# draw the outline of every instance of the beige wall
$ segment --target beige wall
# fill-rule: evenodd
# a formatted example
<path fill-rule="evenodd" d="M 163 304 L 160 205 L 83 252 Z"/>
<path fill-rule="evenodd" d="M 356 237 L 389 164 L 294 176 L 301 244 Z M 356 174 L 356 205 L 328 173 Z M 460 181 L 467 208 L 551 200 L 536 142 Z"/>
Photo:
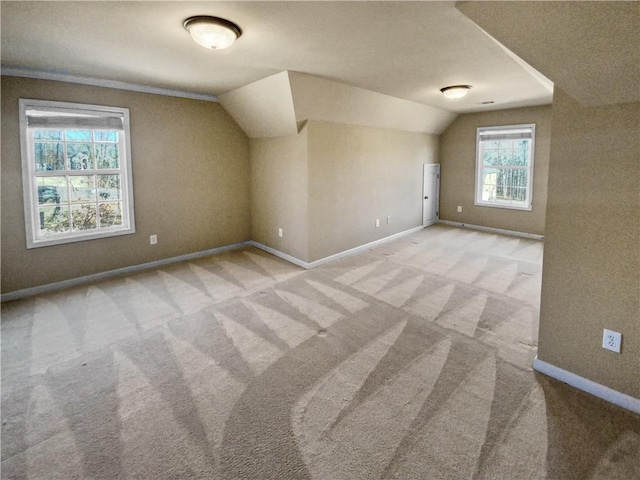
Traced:
<path fill-rule="evenodd" d="M 551 8 L 544 2 L 458 2 L 458 8 L 492 36 L 555 83 L 546 220 L 539 345 L 538 355 L 541 360 L 636 398 L 640 398 L 640 145 L 637 30 L 638 10 L 634 2 L 559 2 Z M 618 354 L 601 349 L 604 327 L 623 333 L 622 353 Z"/>
<path fill-rule="evenodd" d="M 640 103 L 634 103 L 588 108 L 579 104 L 563 92 L 556 88 L 553 109 L 553 127 L 547 215 L 539 347 L 538 357 L 542 360 L 636 398 L 640 397 Z M 617 354 L 601 348 L 603 327 L 623 333 L 622 352 Z"/>
<path fill-rule="evenodd" d="M 441 178 L 440 219 L 540 235 L 545 234 L 545 220 L 551 127 L 551 105 L 547 106 L 523 108 L 460 115 L 447 129 L 441 137 Z M 534 156 L 533 200 L 532 211 L 475 206 L 476 136 L 477 128 L 483 126 L 514 125 L 528 123 L 536 123 L 536 136 Z M 457 213 L 457 206 L 462 206 L 462 213 Z"/>
<path fill-rule="evenodd" d="M 248 140 L 245 135 L 221 106 L 215 103 L 48 81 L 8 77 L 2 77 L 2 216 L 1 221 L 2 293 L 204 250 L 247 240 L 250 236 L 249 182 L 250 178 Z M 130 109 L 132 159 L 136 225 L 136 234 L 26 250 L 19 139 L 18 98 L 43 99 L 125 107 Z M 149 246 L 149 234 L 158 234 L 158 245 Z"/>
<path fill-rule="evenodd" d="M 299 135 L 271 138 L 258 138 L 250 140 L 251 175 L 251 197 L 252 239 L 303 261 L 308 261 L 308 214 L 307 210 L 308 192 L 307 153 L 307 129 L 304 128 Z M 278 238 L 278 228 L 283 228 L 283 236 Z"/>
<path fill-rule="evenodd" d="M 309 260 L 313 261 L 377 240 L 422 224 L 422 201 L 423 163 L 437 163 L 438 153 L 438 137 L 434 135 L 358 126 L 310 121 L 308 125 L 309 155 Z M 380 219 L 380 228 L 375 228 L 375 219 Z M 390 224 L 386 222 L 387 216 L 391 217 Z"/>

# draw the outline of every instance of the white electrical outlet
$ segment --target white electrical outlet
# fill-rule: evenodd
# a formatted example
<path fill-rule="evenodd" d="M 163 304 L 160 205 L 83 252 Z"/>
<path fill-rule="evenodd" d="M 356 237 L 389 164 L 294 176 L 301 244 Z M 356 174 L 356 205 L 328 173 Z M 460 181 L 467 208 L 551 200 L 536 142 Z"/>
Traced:
<path fill-rule="evenodd" d="M 387 216 L 387 224 L 390 224 L 391 218 L 391 216 Z"/>
<path fill-rule="evenodd" d="M 278 228 L 278 237 L 283 237 L 283 230 L 282 228 Z"/>
<path fill-rule="evenodd" d="M 155 234 L 151 235 L 150 234 L 149 240 L 151 245 L 156 245 L 157 243 L 157 235 Z"/>
<path fill-rule="evenodd" d="M 376 227 L 379 227 L 380 225 L 380 220 L 378 219 L 376 219 L 375 224 Z"/>
<path fill-rule="evenodd" d="M 462 206 L 457 206 L 457 211 L 458 213 L 462 213 Z"/>
<path fill-rule="evenodd" d="M 620 353 L 621 349 L 621 344 L 622 334 L 618 332 L 612 331 L 604 328 L 603 339 L 603 343 L 602 345 L 604 349 L 607 349 L 615 352 Z"/>

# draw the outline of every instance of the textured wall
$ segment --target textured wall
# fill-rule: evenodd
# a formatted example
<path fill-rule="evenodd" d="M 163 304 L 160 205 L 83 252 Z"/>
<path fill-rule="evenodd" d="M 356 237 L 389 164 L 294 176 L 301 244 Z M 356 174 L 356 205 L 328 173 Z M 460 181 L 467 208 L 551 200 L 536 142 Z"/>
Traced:
<path fill-rule="evenodd" d="M 308 218 L 307 214 L 308 188 L 307 161 L 307 128 L 297 135 L 283 137 L 250 139 L 251 175 L 251 197 L 252 239 L 304 261 L 308 261 Z M 283 228 L 283 237 L 278 237 L 278 228 Z"/>
<path fill-rule="evenodd" d="M 2 76 L 2 289 L 3 293 L 203 250 L 247 240 L 250 235 L 249 183 L 250 179 L 248 141 L 245 135 L 220 105 L 214 103 L 72 84 Z M 18 97 L 127 107 L 130 111 L 132 160 L 136 224 L 136 234 L 27 250 L 25 238 L 19 138 Z M 158 234 L 158 245 L 149 246 L 149 234 Z"/>
<path fill-rule="evenodd" d="M 547 209 L 547 236 L 545 242 L 539 348 L 538 356 L 542 360 L 619 391 L 640 399 L 640 183 L 640 103 L 631 103 L 589 108 L 580 104 L 556 88 L 553 110 L 553 128 Z M 623 353 L 617 354 L 601 349 L 603 327 L 623 333 Z"/>
<path fill-rule="evenodd" d="M 440 219 L 541 235 L 545 234 L 545 220 L 551 127 L 551 106 L 541 106 L 461 115 L 448 127 L 441 137 L 441 178 Z M 533 202 L 531 211 L 475 206 L 476 138 L 477 127 L 520 124 L 536 123 L 536 137 L 534 157 Z M 457 213 L 456 206 L 462 206 L 462 213 Z"/>
<path fill-rule="evenodd" d="M 538 358 L 609 387 L 640 398 L 640 259 L 640 149 L 638 100 L 640 96 L 638 69 L 640 62 L 637 31 L 640 19 L 637 2 L 458 2 L 457 7 L 492 36 L 555 83 L 545 235 L 545 250 Z M 602 350 L 602 328 L 606 326 L 623 333 L 623 353 L 617 354 Z"/>
<path fill-rule="evenodd" d="M 428 134 L 310 121 L 308 125 L 309 147 L 309 260 L 314 261 L 417 226 L 422 225 L 422 201 L 423 163 L 437 163 L 438 153 L 438 136 Z M 380 228 L 375 228 L 375 219 L 380 219 Z M 386 223 L 387 215 L 391 217 L 391 223 Z"/>

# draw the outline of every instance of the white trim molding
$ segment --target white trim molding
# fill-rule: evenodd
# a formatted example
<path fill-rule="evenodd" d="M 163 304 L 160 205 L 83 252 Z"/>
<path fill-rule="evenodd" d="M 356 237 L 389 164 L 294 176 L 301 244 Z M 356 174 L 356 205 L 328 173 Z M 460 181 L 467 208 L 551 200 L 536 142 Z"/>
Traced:
<path fill-rule="evenodd" d="M 536 357 L 533 362 L 533 369 L 537 371 L 597 397 L 633 412 L 640 414 L 640 400 L 597 383 L 548 363 L 541 360 Z"/>
<path fill-rule="evenodd" d="M 249 241 L 248 243 L 253 246 L 292 263 L 306 269 L 311 269 L 366 250 L 383 243 L 414 233 L 423 229 L 423 226 L 419 226 L 368 243 L 363 245 L 346 250 L 312 262 L 306 262 L 287 254 L 255 241 Z"/>
<path fill-rule="evenodd" d="M 190 260 L 210 255 L 241 248 L 249 245 L 251 243 L 247 241 L 238 243 L 169 258 L 98 273 L 43 285 L 19 290 L 0 295 L 0 302 L 10 301 L 72 287 L 91 283 L 109 278 L 125 275 L 163 266 Z"/>
<path fill-rule="evenodd" d="M 260 243 L 252 240 L 242 242 L 206 250 L 117 269 L 39 286 L 18 290 L 0 295 L 0 302 L 4 302 L 82 285 L 106 279 L 176 263 L 249 246 L 253 246 L 305 269 L 310 269 L 362 251 L 377 245 L 418 231 L 424 228 L 419 226 L 336 254 L 310 263 L 301 260 Z"/>
<path fill-rule="evenodd" d="M 165 88 L 155 87 L 144 85 L 118 81 L 102 79 L 90 77 L 77 76 L 69 74 L 2 66 L 1 69 L 1 76 L 7 76 L 56 81 L 108 88 L 144 93 L 183 98 L 212 102 L 218 102 L 218 98 L 214 95 L 197 93 Z"/>
<path fill-rule="evenodd" d="M 248 242 L 249 245 L 264 251 L 268 253 L 300 267 L 306 269 L 310 268 L 310 264 L 304 261 L 285 253 L 263 244 L 252 240 Z"/>
<path fill-rule="evenodd" d="M 542 235 L 528 233 L 496 228 L 464 223 L 445 220 L 439 220 L 437 223 L 456 227 L 465 228 L 493 233 L 534 239 L 539 240 L 544 240 L 544 236 Z"/>
<path fill-rule="evenodd" d="M 477 128 L 476 143 L 476 179 L 474 204 L 477 206 L 497 208 L 502 208 L 531 211 L 532 207 L 533 179 L 535 151 L 535 124 L 522 124 L 518 125 L 482 126 Z M 492 191 L 493 200 L 485 200 L 485 170 L 506 170 L 513 174 L 519 172 L 526 172 L 526 186 L 524 203 L 512 203 L 512 200 L 497 200 L 496 191 Z M 524 141 L 528 142 L 526 149 L 527 153 L 523 161 L 524 165 L 516 165 L 515 158 L 505 165 L 493 165 L 485 163 L 486 145 L 499 140 L 512 141 Z M 499 147 L 496 156 L 503 149 Z M 512 179 L 507 183 L 511 185 Z M 499 160 L 494 157 L 494 161 Z"/>

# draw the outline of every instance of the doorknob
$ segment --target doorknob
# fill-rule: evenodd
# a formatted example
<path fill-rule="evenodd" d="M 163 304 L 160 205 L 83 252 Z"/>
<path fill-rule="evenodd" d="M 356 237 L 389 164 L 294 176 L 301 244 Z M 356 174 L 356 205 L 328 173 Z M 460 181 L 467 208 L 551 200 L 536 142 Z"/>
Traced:
<path fill-rule="evenodd" d="M 428 199 L 428 196 L 425 196 L 424 199 Z"/>

